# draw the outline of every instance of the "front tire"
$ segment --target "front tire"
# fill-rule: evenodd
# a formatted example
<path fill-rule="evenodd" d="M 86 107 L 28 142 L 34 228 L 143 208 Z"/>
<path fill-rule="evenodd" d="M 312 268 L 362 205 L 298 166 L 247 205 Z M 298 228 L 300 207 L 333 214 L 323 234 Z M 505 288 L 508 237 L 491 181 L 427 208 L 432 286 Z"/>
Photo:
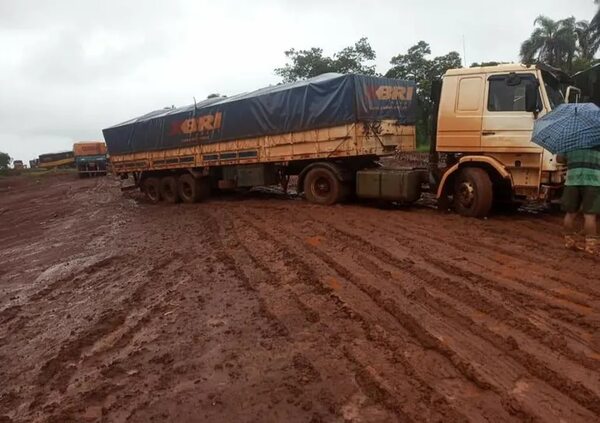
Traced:
<path fill-rule="evenodd" d="M 493 188 L 491 180 L 488 174 L 485 170 L 478 168 L 464 168 L 457 176 L 455 181 L 453 201 L 455 209 L 461 216 L 481 218 L 488 216 L 493 204 Z"/>
<path fill-rule="evenodd" d="M 304 183 L 304 190 L 307 200 L 313 203 L 325 205 L 331 205 L 340 201 L 344 195 L 345 191 L 337 177 L 330 169 L 319 167 L 310 170 L 306 175 Z"/>

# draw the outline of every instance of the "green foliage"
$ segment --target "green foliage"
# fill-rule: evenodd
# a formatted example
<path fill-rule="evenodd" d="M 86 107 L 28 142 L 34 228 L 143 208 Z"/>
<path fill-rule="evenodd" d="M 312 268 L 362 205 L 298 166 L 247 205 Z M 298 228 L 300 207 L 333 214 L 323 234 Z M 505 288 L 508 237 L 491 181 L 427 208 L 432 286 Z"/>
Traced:
<path fill-rule="evenodd" d="M 556 21 L 540 14 L 534 22 L 534 29 L 530 37 L 521 44 L 520 54 L 522 62 L 530 65 L 539 61 L 564 70 L 571 71 L 577 48 L 576 22 L 574 16 Z"/>
<path fill-rule="evenodd" d="M 367 63 L 374 60 L 376 56 L 375 52 L 369 43 L 367 38 L 363 37 L 352 46 L 347 47 L 336 53 L 331 57 L 323 56 L 323 49 L 314 47 L 308 50 L 299 50 L 291 49 L 285 52 L 286 56 L 291 63 L 287 63 L 284 67 L 275 69 L 275 73 L 283 78 L 283 82 L 292 82 L 317 76 L 321 74 L 330 72 L 345 73 L 356 73 L 370 75 L 375 75 L 375 66 Z"/>
<path fill-rule="evenodd" d="M 456 52 L 451 52 L 445 55 L 429 59 L 431 52 L 430 45 L 422 40 L 415 45 L 409 48 L 406 54 L 400 54 L 392 58 L 390 62 L 392 66 L 385 75 L 386 77 L 402 79 L 408 79 L 416 81 L 417 85 L 417 93 L 419 97 L 426 100 L 430 98 L 430 94 L 432 81 L 441 78 L 444 73 L 449 69 L 456 68 L 460 68 L 462 63 L 460 55 Z"/>
<path fill-rule="evenodd" d="M 600 35 L 598 30 L 587 21 L 584 20 L 576 22 L 574 30 L 577 38 L 577 49 L 578 55 L 577 59 L 585 61 L 592 61 L 596 52 L 600 46 Z"/>
<path fill-rule="evenodd" d="M 600 63 L 600 59 L 592 59 L 590 60 L 579 57 L 576 57 L 573 61 L 572 67 L 572 71 L 570 71 L 574 74 L 578 72 L 580 72 L 589 68 L 599 63 Z"/>
<path fill-rule="evenodd" d="M 495 66 L 508 63 L 509 62 L 491 61 L 485 61 L 480 63 L 476 62 L 473 62 L 470 66 L 471 68 L 478 67 L 482 67 Z"/>
<path fill-rule="evenodd" d="M 529 64 L 542 62 L 561 69 L 571 74 L 587 68 L 596 62 L 594 57 L 600 47 L 600 10 L 593 18 L 591 22 L 585 20 L 577 21 L 572 17 L 556 21 L 544 16 L 539 16 L 534 22 L 534 30 L 529 38 L 522 43 L 520 52 L 521 60 L 525 63 Z"/>
<path fill-rule="evenodd" d="M 1 152 L 0 153 L 0 170 L 6 170 L 10 164 L 12 160 L 12 159 L 7 153 Z"/>
<path fill-rule="evenodd" d="M 445 55 L 430 59 L 431 51 L 429 44 L 424 41 L 420 41 L 415 45 L 409 48 L 406 54 L 400 54 L 392 58 L 390 62 L 392 66 L 388 71 L 385 76 L 390 78 L 407 79 L 414 80 L 417 85 L 417 127 L 418 141 L 419 145 L 429 144 L 432 109 L 433 103 L 431 97 L 431 90 L 433 81 L 441 78 L 448 69 L 460 68 L 462 63 L 459 53 L 453 51 Z"/>

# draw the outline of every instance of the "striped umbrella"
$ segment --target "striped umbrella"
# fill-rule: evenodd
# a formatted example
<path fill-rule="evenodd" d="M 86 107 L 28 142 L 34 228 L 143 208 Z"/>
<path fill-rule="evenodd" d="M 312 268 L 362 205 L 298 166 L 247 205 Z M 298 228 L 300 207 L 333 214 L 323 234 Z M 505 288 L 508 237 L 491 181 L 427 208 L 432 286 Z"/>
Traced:
<path fill-rule="evenodd" d="M 532 138 L 533 142 L 553 153 L 563 153 L 574 150 L 587 149 L 600 145 L 600 108 L 592 103 L 579 103 L 577 104 L 562 104 L 552 111 L 535 122 Z"/>

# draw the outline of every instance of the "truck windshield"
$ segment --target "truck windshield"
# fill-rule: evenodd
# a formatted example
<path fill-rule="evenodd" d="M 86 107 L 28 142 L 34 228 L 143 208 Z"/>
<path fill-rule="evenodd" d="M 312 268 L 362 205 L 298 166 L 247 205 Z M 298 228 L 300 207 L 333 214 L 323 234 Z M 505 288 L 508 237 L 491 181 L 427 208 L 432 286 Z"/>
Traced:
<path fill-rule="evenodd" d="M 548 72 L 542 72 L 542 76 L 544 81 L 544 85 L 550 104 L 552 110 L 560 104 L 565 103 L 564 97 L 560 89 L 560 82 Z"/>

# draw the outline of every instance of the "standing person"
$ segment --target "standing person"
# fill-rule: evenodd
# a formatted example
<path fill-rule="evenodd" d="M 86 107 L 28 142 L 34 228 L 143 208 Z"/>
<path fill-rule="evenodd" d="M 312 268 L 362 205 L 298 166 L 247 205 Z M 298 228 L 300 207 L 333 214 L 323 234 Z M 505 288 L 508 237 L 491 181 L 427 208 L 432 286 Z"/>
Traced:
<path fill-rule="evenodd" d="M 582 149 L 571 151 L 559 156 L 559 160 L 567 163 L 567 175 L 562 200 L 562 207 L 566 214 L 564 219 L 565 235 L 565 247 L 571 249 L 578 249 L 577 242 L 577 232 L 575 228 L 575 220 L 579 212 L 583 213 L 585 241 L 584 250 L 591 254 L 600 254 L 600 237 L 598 236 L 597 217 L 600 213 L 600 146 L 589 149 Z"/>

